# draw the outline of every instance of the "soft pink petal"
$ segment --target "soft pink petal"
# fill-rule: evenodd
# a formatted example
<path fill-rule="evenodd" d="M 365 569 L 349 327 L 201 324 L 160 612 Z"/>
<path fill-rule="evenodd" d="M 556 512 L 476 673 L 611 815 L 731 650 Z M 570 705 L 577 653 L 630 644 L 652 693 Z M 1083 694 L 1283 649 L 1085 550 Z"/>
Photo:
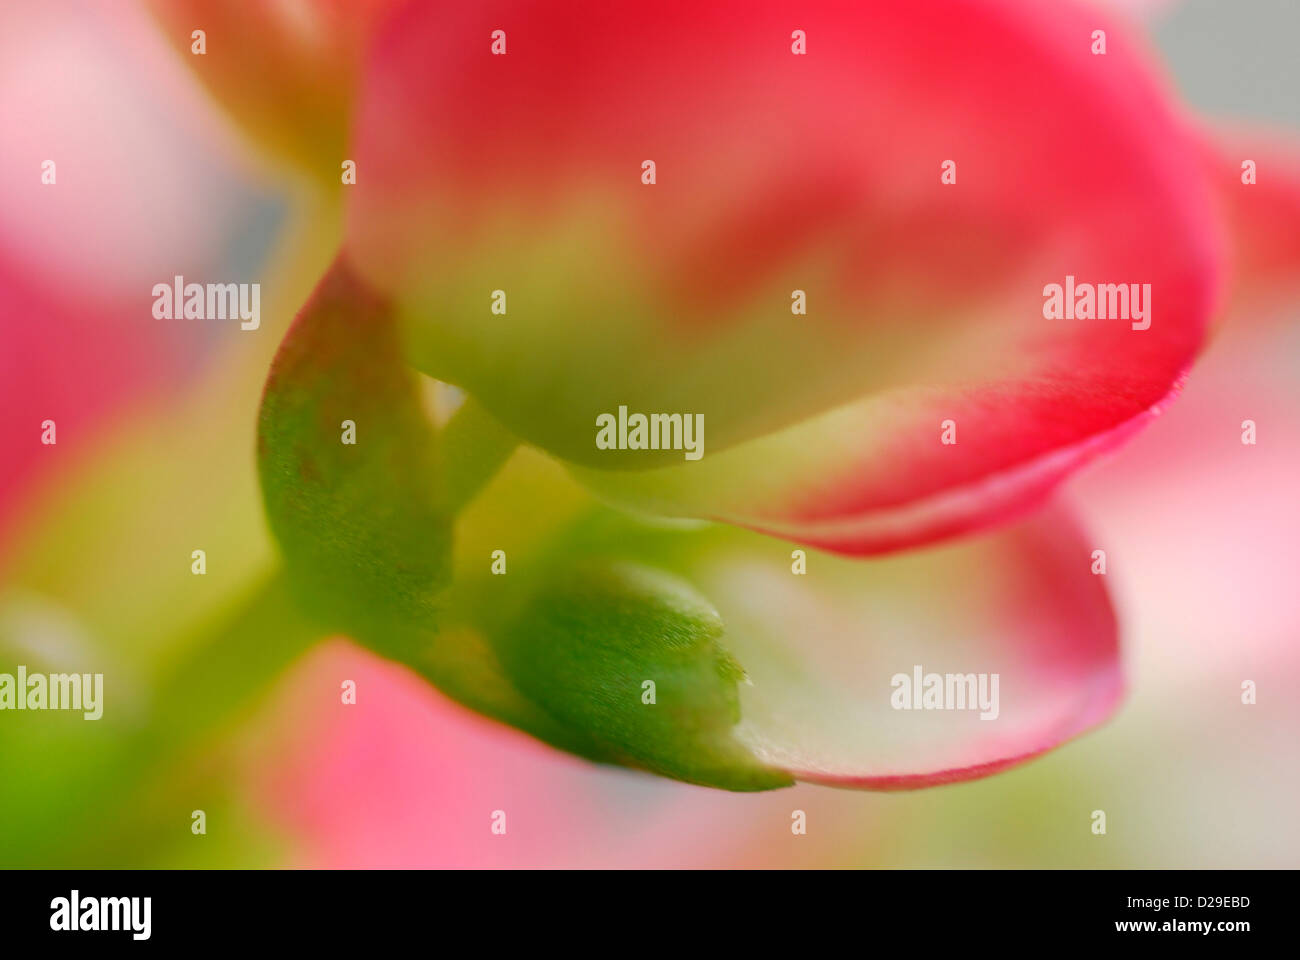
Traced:
<path fill-rule="evenodd" d="M 1000 534 L 868 563 L 812 554 L 805 575 L 793 575 L 787 563 L 723 557 L 698 580 L 727 622 L 726 644 L 745 669 L 751 685 L 741 687 L 741 722 L 735 735 L 766 762 L 787 769 L 800 780 L 881 790 L 916 788 L 988 775 L 1049 750 L 1104 721 L 1118 705 L 1123 689 L 1117 626 L 1103 578 L 1091 573 L 1091 547 L 1062 511 L 1052 509 Z M 981 719 L 979 709 L 899 710 L 891 703 L 893 677 L 912 674 L 918 665 L 924 674 L 999 675 L 996 717 Z"/>
<path fill-rule="evenodd" d="M 1227 319 L 1275 315 L 1279 307 L 1295 309 L 1300 302 L 1300 134 L 1237 126 L 1217 130 L 1207 136 L 1207 156 L 1225 213 L 1231 241 L 1232 271 Z M 1246 183 L 1245 161 L 1254 162 L 1254 183 Z"/>
<path fill-rule="evenodd" d="M 906 4 L 776 4 L 465 8 L 443 14 L 415 4 L 374 57 L 356 143 L 372 176 L 351 192 L 349 246 L 367 280 L 396 297 L 418 367 L 467 389 L 520 436 L 591 471 L 582 476 L 604 495 L 671 514 L 719 518 L 849 552 L 879 552 L 1002 521 L 1034 505 L 1060 477 L 1134 431 L 1173 393 L 1196 355 L 1218 296 L 1222 253 L 1211 182 L 1192 132 L 1137 46 L 1103 16 L 1073 4 L 917 2 Z M 626 404 L 632 412 L 703 414 L 706 459 L 685 464 L 680 452 L 597 449 L 595 419 Z M 1045 320 L 1043 287 L 1070 275 L 1085 283 L 1151 284 L 1151 327 L 1135 331 L 1128 318 Z M 660 182 L 648 188 L 638 178 L 642 158 L 658 160 Z M 808 316 L 790 315 L 790 292 L 808 290 Z M 791 29 L 808 31 L 808 56 L 790 54 Z M 1108 27 L 1107 55 L 1091 54 L 1091 30 Z M 509 54 L 491 56 L 490 32 L 506 29 Z M 488 312 L 494 288 L 510 296 L 506 317 Z M 955 420 L 959 445 L 940 446 L 940 423 Z M 943 160 L 956 160 L 957 184 L 940 183 Z"/>

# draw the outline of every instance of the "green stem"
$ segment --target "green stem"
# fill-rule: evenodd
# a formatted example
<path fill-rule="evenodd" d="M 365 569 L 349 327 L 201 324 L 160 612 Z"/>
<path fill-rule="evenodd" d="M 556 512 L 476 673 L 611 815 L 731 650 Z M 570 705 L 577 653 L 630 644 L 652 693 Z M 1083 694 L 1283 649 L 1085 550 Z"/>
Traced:
<path fill-rule="evenodd" d="M 504 427 L 471 396 L 467 396 L 439 434 L 442 486 L 439 503 L 445 512 L 454 515 L 460 512 L 487 484 L 518 446 L 518 438 Z"/>
<path fill-rule="evenodd" d="M 281 675 L 288 666 L 322 639 L 322 629 L 303 614 L 289 591 L 283 569 L 276 569 L 244 597 L 233 613 L 206 627 L 186 649 L 191 651 L 162 677 L 151 713 L 149 742 L 154 750 L 166 756 L 214 732 L 230 715 L 253 705 L 270 681 Z"/>
<path fill-rule="evenodd" d="M 56 857 L 115 866 L 139 858 L 142 851 L 165 849 L 184 825 L 181 815 L 189 816 L 182 797 L 196 785 L 184 775 L 180 791 L 174 782 L 176 769 L 201 770 L 200 779 L 212 775 L 204 759 L 231 729 L 233 719 L 247 719 L 276 678 L 323 637 L 323 630 L 302 610 L 292 594 L 283 568 L 270 573 L 241 600 L 235 611 L 205 626 L 181 648 L 189 652 L 161 677 L 146 726 L 124 744 L 113 780 L 119 788 L 100 798 L 87 829 L 74 831 L 79 843 Z M 472 399 L 468 399 L 439 434 L 441 474 L 446 484 L 440 495 L 443 508 L 453 512 L 465 507 L 506 461 L 519 442 Z M 165 834 L 160 835 L 158 823 L 173 820 Z M 98 843 L 85 843 L 85 837 L 100 837 Z M 216 794 L 219 784 L 203 789 Z"/>
<path fill-rule="evenodd" d="M 184 830 L 188 810 L 178 793 L 192 793 L 196 783 L 184 776 L 180 791 L 173 782 L 176 768 L 200 768 L 222 736 L 229 734 L 234 719 L 247 719 L 274 681 L 325 636 L 321 628 L 302 610 L 292 594 L 282 567 L 269 572 L 238 604 L 235 611 L 205 625 L 179 648 L 189 651 L 160 677 L 145 727 L 121 743 L 110 775 L 92 786 L 97 802 L 83 811 L 87 819 L 83 829 L 54 831 L 75 840 L 65 848 L 40 850 L 42 864 L 119 866 L 174 844 Z M 443 509 L 459 511 L 474 498 L 509 457 L 519 442 L 472 399 L 467 399 L 439 434 Z M 171 821 L 165 834 L 157 828 L 161 821 Z M 203 789 L 216 794 L 219 785 Z"/>
<path fill-rule="evenodd" d="M 143 726 L 133 731 L 111 726 L 90 730 L 64 747 L 87 752 L 87 763 L 80 777 L 43 810 L 35 812 L 27 833 L 8 851 L 7 862 L 46 867 L 118 867 L 143 864 L 189 837 L 188 818 L 192 807 L 212 809 L 226 803 L 227 788 L 210 762 L 215 750 L 236 726 L 230 721 L 250 716 L 273 681 L 322 637 L 321 631 L 302 616 L 288 591 L 282 571 L 277 570 L 264 577 L 231 612 L 205 625 L 182 648 L 190 651 L 160 678 Z"/>
<path fill-rule="evenodd" d="M 72 758 L 67 776 L 38 803 L 22 805 L 19 835 L 0 852 L 0 863 L 82 867 L 139 865 L 166 859 L 172 850 L 188 862 L 195 858 L 188 821 L 191 808 L 211 809 L 228 796 L 220 760 L 240 721 L 247 721 L 283 672 L 327 634 L 292 597 L 283 568 L 268 572 L 226 615 L 208 622 L 173 648 L 184 653 L 151 684 L 153 698 L 136 714 L 124 709 L 103 722 L 50 735 L 49 751 Z M 519 441 L 470 398 L 435 437 L 437 474 L 420 473 L 426 462 L 416 459 L 411 481 L 427 509 L 431 486 L 436 488 L 436 511 L 453 516 L 466 506 L 504 464 Z M 317 456 L 314 466 L 337 479 L 350 464 L 351 448 L 341 449 L 334 431 L 342 416 L 329 416 L 328 439 L 307 448 L 314 454 L 328 451 L 338 455 L 338 463 Z M 298 553 L 281 546 L 291 561 L 311 560 L 319 550 L 320 535 L 334 519 L 325 514 L 304 525 Z M 46 773 L 40 744 L 35 743 L 5 773 L 16 780 L 38 784 Z M 335 402 L 350 382 L 327 365 L 332 356 L 326 351 L 324 368 L 307 370 L 324 401 Z M 364 409 L 379 383 L 362 379 L 355 393 L 355 409 Z M 308 395 L 296 412 L 309 427 L 321 420 Z M 297 448 L 291 438 L 265 447 L 288 458 Z M 289 494 L 300 493 L 297 468 L 285 474 Z M 384 409 L 379 416 L 360 419 L 368 425 L 384 423 Z M 239 835 L 227 818 L 225 836 Z M 355 503 L 370 503 L 363 488 Z M 200 850 L 221 849 L 214 839 Z M 395 441 L 390 448 L 402 453 L 404 444 Z M 364 344 L 375 347 L 373 335 Z"/>

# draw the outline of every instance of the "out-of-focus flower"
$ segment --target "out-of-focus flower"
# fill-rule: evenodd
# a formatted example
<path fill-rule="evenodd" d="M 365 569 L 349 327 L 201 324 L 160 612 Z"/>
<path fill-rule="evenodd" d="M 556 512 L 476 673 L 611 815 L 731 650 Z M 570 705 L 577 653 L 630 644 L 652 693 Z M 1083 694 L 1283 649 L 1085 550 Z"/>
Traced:
<path fill-rule="evenodd" d="M 213 338 L 203 324 L 162 324 L 150 317 L 152 286 L 177 274 L 202 275 L 227 262 L 244 229 L 255 189 L 186 75 L 155 36 L 153 24 L 133 5 L 52 1 L 40 4 L 5 4 L 0 13 L 0 211 L 0 443 L 0 533 L 17 510 L 19 493 L 32 490 L 37 477 L 50 478 L 58 465 L 68 472 L 106 419 L 126 405 L 178 385 Z M 41 442 L 45 420 L 54 422 L 56 445 Z"/>
<path fill-rule="evenodd" d="M 338 183 L 347 141 L 352 106 L 359 83 L 359 70 L 372 35 L 398 0 L 263 0 L 252 4 L 238 0 L 148 0 L 148 5 L 161 24 L 168 41 L 190 62 L 196 76 L 260 147 L 318 179 Z"/>
<path fill-rule="evenodd" d="M 1231 250 L 1229 298 L 1220 318 L 1225 321 L 1255 323 L 1277 318 L 1280 307 L 1293 306 L 1300 298 L 1300 183 L 1300 136 L 1235 124 L 1211 131 L 1206 137 L 1208 160 L 1221 185 L 1220 196 L 1224 219 L 1235 241 Z"/>

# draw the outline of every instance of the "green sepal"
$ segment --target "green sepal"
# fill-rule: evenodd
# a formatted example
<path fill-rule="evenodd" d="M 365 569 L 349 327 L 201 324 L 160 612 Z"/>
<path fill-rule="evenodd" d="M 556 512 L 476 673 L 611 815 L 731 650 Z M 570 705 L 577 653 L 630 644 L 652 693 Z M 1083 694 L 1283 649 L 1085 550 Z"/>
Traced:
<path fill-rule="evenodd" d="M 356 281 L 340 257 L 296 319 L 274 360 L 263 397 L 258 434 L 258 463 L 268 520 L 285 556 L 289 580 L 302 605 L 329 628 L 347 632 L 383 651 L 398 652 L 426 639 L 437 620 L 437 596 L 450 578 L 451 523 L 441 506 L 436 434 L 423 407 L 417 375 L 407 367 L 390 309 Z M 345 420 L 355 425 L 355 443 L 345 443 Z"/>

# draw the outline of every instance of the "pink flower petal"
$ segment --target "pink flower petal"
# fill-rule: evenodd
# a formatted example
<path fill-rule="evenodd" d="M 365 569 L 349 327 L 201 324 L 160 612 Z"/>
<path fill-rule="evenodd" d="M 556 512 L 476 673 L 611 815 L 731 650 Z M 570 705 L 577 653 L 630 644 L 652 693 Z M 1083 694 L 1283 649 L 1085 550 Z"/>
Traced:
<path fill-rule="evenodd" d="M 1293 306 L 1300 297 L 1300 137 L 1280 131 L 1253 129 L 1239 126 L 1214 132 L 1207 147 L 1209 165 L 1226 212 L 1232 245 L 1231 299 L 1227 313 L 1230 318 L 1270 312 L 1279 305 Z"/>
<path fill-rule="evenodd" d="M 1221 255 L 1213 193 L 1197 141 L 1126 34 L 1094 11 L 1066 3 L 913 3 L 709 4 L 514 6 L 437 11 L 417 3 L 379 44 L 359 118 L 357 150 L 370 175 L 352 191 L 348 244 L 365 278 L 395 297 L 410 334 L 412 361 L 426 372 L 464 387 L 523 438 L 592 471 L 582 476 L 606 496 L 632 498 L 671 514 L 721 518 L 849 552 L 878 552 L 988 524 L 1031 506 L 1067 472 L 1132 432 L 1172 393 L 1197 353 L 1218 294 Z M 625 405 L 633 412 L 702 414 L 705 461 L 684 463 L 681 450 L 598 449 L 596 419 Z M 1088 284 L 1151 284 L 1150 326 L 1133 316 L 1046 320 L 1044 287 L 1071 277 Z M 959 445 L 940 446 L 940 423 L 955 420 Z M 1091 53 L 1092 30 L 1109 29 L 1106 56 Z M 792 290 L 807 291 L 808 315 L 791 314 Z M 507 55 L 490 53 L 492 30 L 507 31 Z M 807 31 L 808 54 L 791 53 L 792 30 Z M 508 294 L 506 315 L 489 312 L 494 288 Z M 655 186 L 640 182 L 642 160 L 658 162 Z M 956 184 L 941 183 L 941 163 L 956 163 Z M 622 474 L 678 463 L 674 473 Z"/>
<path fill-rule="evenodd" d="M 741 687 L 741 722 L 735 733 L 763 761 L 785 769 L 801 780 L 880 790 L 907 789 L 981 777 L 1012 766 L 1059 745 L 1105 720 L 1118 705 L 1123 689 L 1116 621 L 1102 577 L 1091 573 L 1091 547 L 1061 510 L 1050 510 L 999 534 L 948 547 L 866 563 L 813 554 L 807 558 L 807 574 L 797 577 L 783 564 L 724 561 L 698 579 L 727 622 L 727 646 L 747 671 L 750 685 Z M 898 709 L 893 696 L 920 674 L 972 676 L 986 697 L 984 711 L 967 700 L 943 700 L 945 709 Z"/>
<path fill-rule="evenodd" d="M 952 545 L 864 560 L 790 548 L 747 531 L 712 524 L 688 528 L 640 523 L 610 510 L 596 511 L 541 553 L 514 551 L 515 570 L 546 569 L 565 579 L 566 557 L 577 556 L 596 568 L 637 562 L 691 588 L 695 604 L 707 604 L 720 628 L 715 644 L 744 674 L 734 682 L 738 709 L 728 737 L 761 763 L 803 780 L 878 790 L 915 788 L 988 775 L 1053 748 L 1103 721 L 1117 707 L 1123 688 L 1117 623 L 1104 576 L 1094 573 L 1093 546 L 1063 509 L 1056 506 L 998 532 Z M 893 679 L 920 673 L 984 677 L 990 702 L 977 711 L 971 702 L 946 704 L 956 709 L 898 709 Z M 607 670 L 598 649 L 590 651 L 592 673 L 615 677 L 654 643 L 613 634 L 602 647 L 620 669 Z M 584 681 L 519 685 L 517 690 L 557 718 L 567 699 L 584 697 Z M 466 703 L 490 702 L 502 679 L 489 670 L 466 677 L 452 694 Z M 713 747 L 702 729 L 684 735 L 674 749 L 688 756 L 695 735 L 701 747 Z M 656 668 L 648 662 L 630 675 L 653 678 Z M 599 739 L 603 730 L 575 730 Z M 581 713 L 565 710 L 566 723 Z M 667 683 L 659 693 L 672 702 Z"/>
<path fill-rule="evenodd" d="M 1064 376 L 1056 383 L 988 384 L 959 391 L 905 391 L 868 398 L 799 425 L 684 466 L 637 473 L 575 469 L 576 476 L 607 499 L 641 511 L 731 523 L 797 542 L 852 555 L 878 554 L 934 542 L 1008 522 L 1040 505 L 1059 483 L 1082 465 L 1125 441 L 1160 413 L 1161 403 L 1128 418 L 1123 382 L 1115 382 L 1112 394 Z M 943 443 L 949 420 L 957 442 Z"/>

